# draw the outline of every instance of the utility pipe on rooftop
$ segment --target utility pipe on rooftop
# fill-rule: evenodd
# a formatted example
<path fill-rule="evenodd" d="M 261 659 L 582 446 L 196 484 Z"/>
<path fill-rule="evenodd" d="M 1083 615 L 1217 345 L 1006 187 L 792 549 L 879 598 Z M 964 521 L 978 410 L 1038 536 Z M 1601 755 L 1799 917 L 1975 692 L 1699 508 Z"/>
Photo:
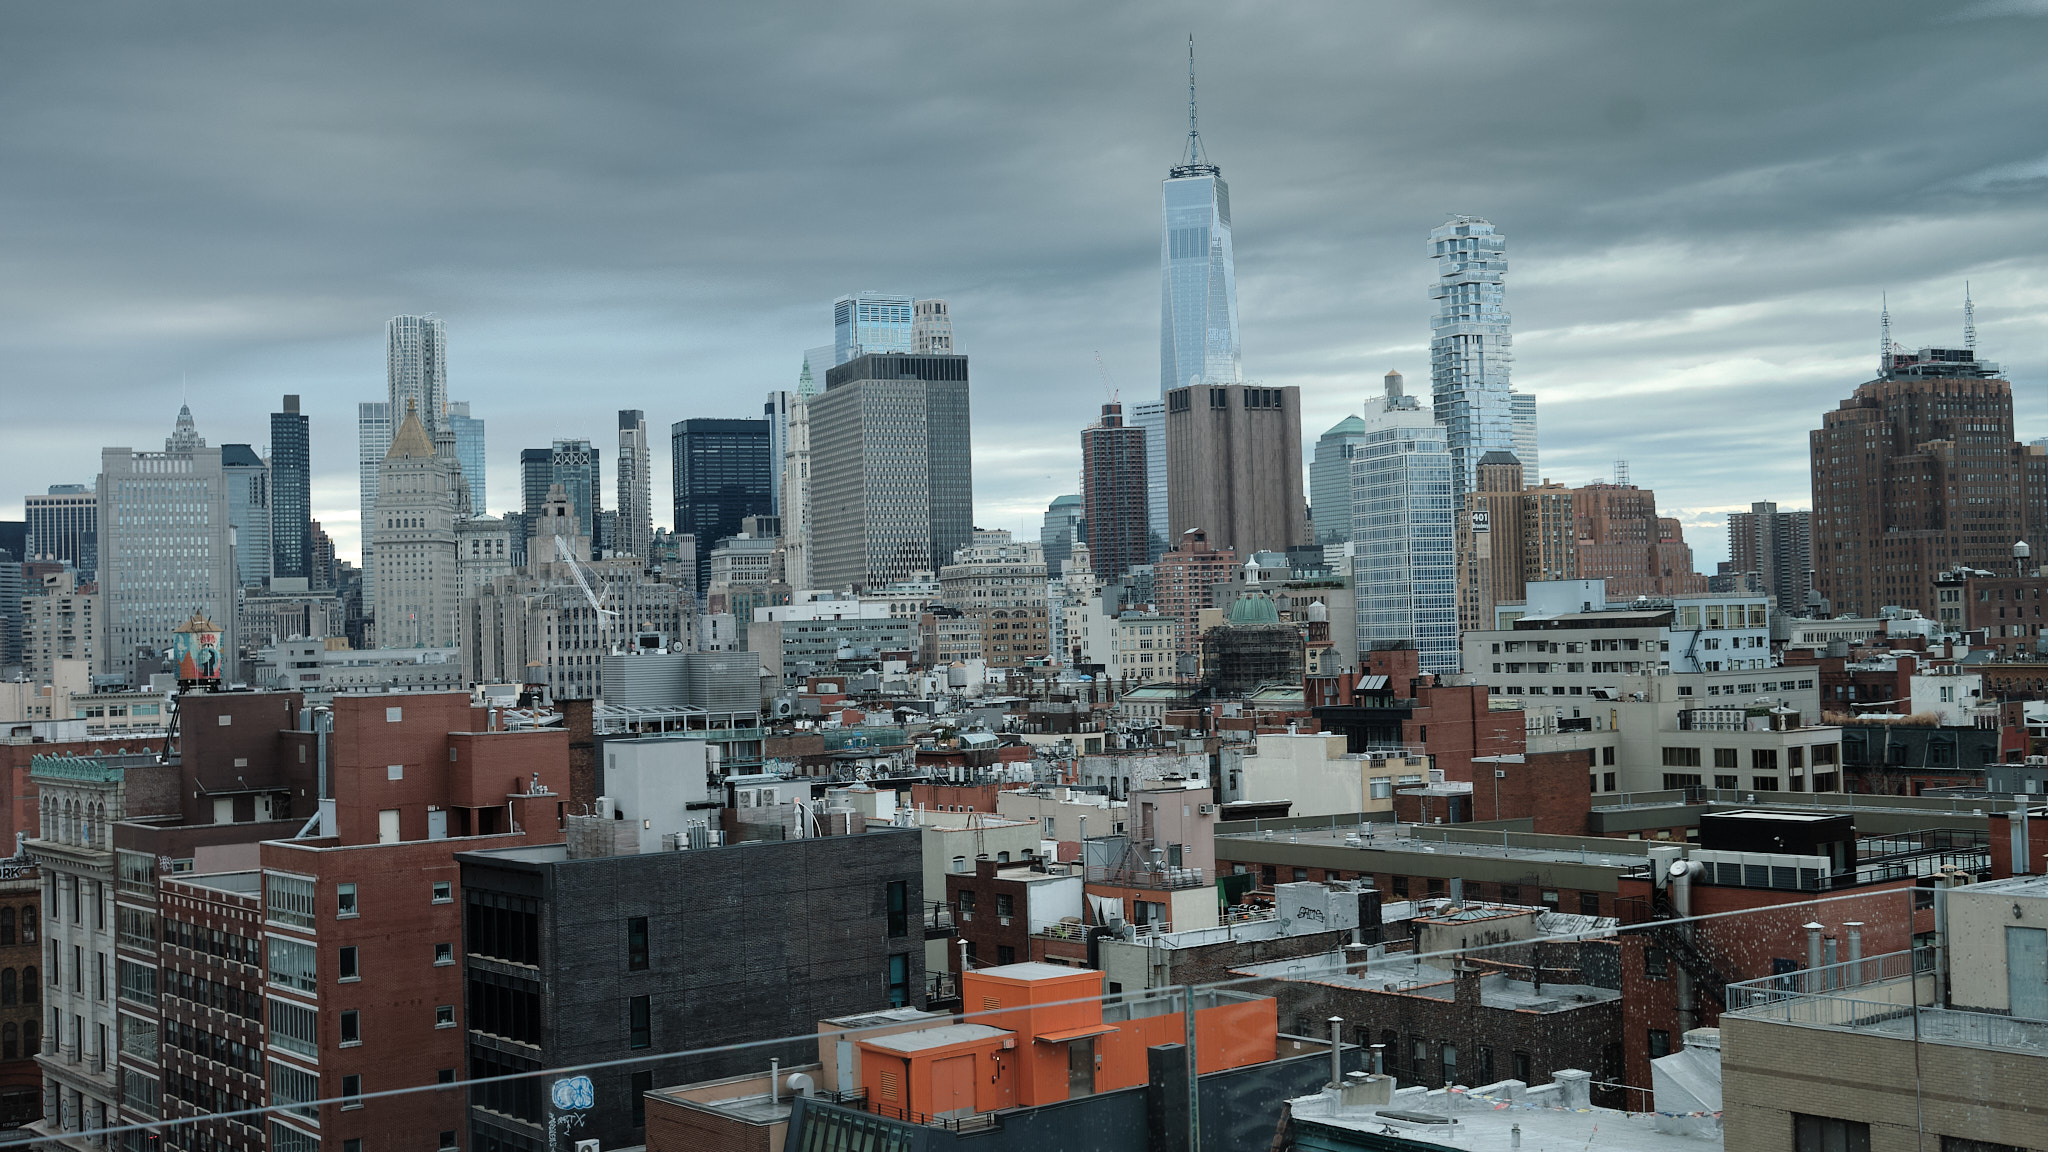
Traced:
<path fill-rule="evenodd" d="M 1330 1036 L 1330 1087 L 1341 1087 L 1344 1083 L 1341 1065 L 1341 1028 L 1344 1017 L 1333 1015 L 1327 1018 Z"/>

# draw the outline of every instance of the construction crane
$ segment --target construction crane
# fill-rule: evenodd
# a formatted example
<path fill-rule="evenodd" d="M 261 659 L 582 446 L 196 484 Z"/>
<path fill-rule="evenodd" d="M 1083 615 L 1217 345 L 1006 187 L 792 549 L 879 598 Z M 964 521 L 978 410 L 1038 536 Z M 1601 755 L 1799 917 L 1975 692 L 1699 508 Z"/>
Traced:
<path fill-rule="evenodd" d="M 1110 403 L 1116 403 L 1118 399 L 1118 393 L 1112 383 L 1099 350 L 1094 352 L 1094 360 L 1105 387 L 1107 398 Z"/>
<path fill-rule="evenodd" d="M 610 618 L 620 614 L 604 607 L 582 570 L 583 565 L 577 557 L 571 542 L 564 534 L 557 533 L 554 538 L 558 559 L 567 564 L 574 580 L 583 593 L 597 617 L 601 640 L 606 651 L 615 651 L 615 646 L 611 641 L 611 627 Z"/>

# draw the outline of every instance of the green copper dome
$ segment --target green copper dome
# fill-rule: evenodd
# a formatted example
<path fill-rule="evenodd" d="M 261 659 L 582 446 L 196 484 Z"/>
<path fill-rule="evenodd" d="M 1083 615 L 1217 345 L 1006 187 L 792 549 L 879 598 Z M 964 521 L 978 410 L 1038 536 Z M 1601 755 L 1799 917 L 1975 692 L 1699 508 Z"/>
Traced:
<path fill-rule="evenodd" d="M 1276 624 L 1280 622 L 1277 607 L 1269 597 L 1259 594 L 1240 596 L 1231 606 L 1229 620 L 1232 625 Z"/>

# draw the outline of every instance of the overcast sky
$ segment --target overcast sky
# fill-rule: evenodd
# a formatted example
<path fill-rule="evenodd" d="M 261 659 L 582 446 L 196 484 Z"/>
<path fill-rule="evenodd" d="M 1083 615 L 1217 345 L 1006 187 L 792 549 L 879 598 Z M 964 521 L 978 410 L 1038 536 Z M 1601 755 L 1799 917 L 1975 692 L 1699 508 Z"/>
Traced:
<path fill-rule="evenodd" d="M 1159 182 L 1185 141 L 1185 36 L 1198 36 L 1203 141 L 1232 187 L 1244 367 L 1249 378 L 1303 387 L 1309 444 L 1400 368 L 1426 394 L 1431 228 L 1453 212 L 1488 216 L 1508 238 L 1516 386 L 1539 396 L 1543 474 L 1573 484 L 1608 476 L 1617 457 L 1686 524 L 1702 572 L 1727 555 L 1721 515 L 1757 499 L 1809 505 L 1805 432 L 1874 368 L 1881 292 L 1905 345 L 1958 343 L 1964 280 L 1976 295 L 1980 351 L 2008 367 L 2023 440 L 2047 434 L 2048 2 L 1101 4 L 528 5 L 467 5 L 8 5 L 0 33 L 0 515 L 49 483 L 92 482 L 101 445 L 159 446 L 185 393 L 208 442 L 263 442 L 280 394 L 301 393 L 313 423 L 314 508 L 345 556 L 356 552 L 355 402 L 384 397 L 383 322 L 397 312 L 435 313 L 448 322 L 451 395 L 488 421 L 491 509 L 516 503 L 518 449 L 576 435 L 600 445 L 611 484 L 617 408 L 646 409 L 656 444 L 656 523 L 669 523 L 667 424 L 691 416 L 758 416 L 764 392 L 794 385 L 802 349 L 830 341 L 830 301 L 860 288 L 949 297 L 973 374 L 976 521 L 1033 538 L 1048 500 L 1077 488 L 1078 434 L 1105 397 L 1096 352 L 1126 401 L 1157 395 Z"/>

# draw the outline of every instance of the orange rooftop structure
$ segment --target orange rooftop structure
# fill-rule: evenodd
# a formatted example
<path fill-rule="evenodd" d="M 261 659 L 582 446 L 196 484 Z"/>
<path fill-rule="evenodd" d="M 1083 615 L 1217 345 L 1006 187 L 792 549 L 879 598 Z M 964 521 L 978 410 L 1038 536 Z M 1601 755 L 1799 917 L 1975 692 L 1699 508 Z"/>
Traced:
<path fill-rule="evenodd" d="M 921 1124 L 1059 1102 L 1148 1083 L 1147 1048 L 1185 1042 L 1183 992 L 1131 996 L 1105 1004 L 1102 972 L 1042 963 L 1020 963 L 968 971 L 963 978 L 964 1017 L 957 1023 L 858 1039 L 861 1086 L 868 1111 Z M 1208 1073 L 1273 1061 L 1279 1053 L 1275 999 L 1221 991 L 1195 993 L 1195 1047 L 1198 1073 Z"/>

